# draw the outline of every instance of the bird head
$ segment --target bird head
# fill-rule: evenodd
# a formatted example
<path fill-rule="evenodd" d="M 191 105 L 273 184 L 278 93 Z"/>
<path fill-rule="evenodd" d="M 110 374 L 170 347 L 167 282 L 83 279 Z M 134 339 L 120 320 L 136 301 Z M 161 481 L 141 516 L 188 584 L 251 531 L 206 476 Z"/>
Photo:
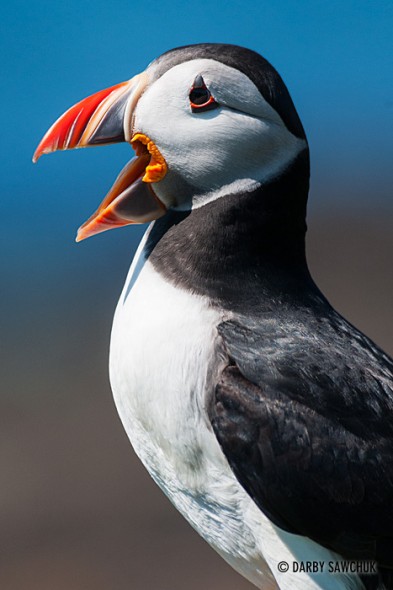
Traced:
<path fill-rule="evenodd" d="M 257 53 L 237 46 L 216 44 L 200 44 L 171 50 L 158 58 L 142 73 L 126 81 L 96 93 L 74 105 L 55 122 L 38 145 L 32 161 L 37 160 L 42 154 L 63 150 L 121 142 L 129 142 L 136 155 L 123 169 L 96 212 L 79 228 L 77 241 L 106 230 L 134 223 L 148 222 L 163 216 L 171 209 L 192 210 L 228 194 L 250 191 L 280 175 L 307 146 L 304 131 L 289 94 L 281 78 L 271 65 Z"/>

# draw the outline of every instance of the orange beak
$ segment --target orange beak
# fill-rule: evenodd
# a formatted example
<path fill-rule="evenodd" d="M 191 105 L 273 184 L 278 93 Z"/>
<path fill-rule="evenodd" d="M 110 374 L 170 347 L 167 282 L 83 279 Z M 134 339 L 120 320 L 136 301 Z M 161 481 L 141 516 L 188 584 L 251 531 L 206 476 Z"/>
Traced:
<path fill-rule="evenodd" d="M 41 155 L 59 150 L 63 150 L 128 141 L 136 151 L 136 157 L 127 164 L 118 177 L 98 209 L 79 229 L 76 240 L 80 241 L 95 234 L 114 228 L 134 223 L 142 223 L 154 220 L 165 214 L 166 208 L 154 193 L 152 183 L 159 182 L 165 175 L 168 169 L 165 160 L 152 140 L 142 133 L 132 134 L 132 121 L 135 107 L 148 82 L 147 74 L 143 73 L 128 81 L 116 85 L 92 95 L 73 106 L 56 121 L 41 140 L 33 156 L 33 162 L 37 161 Z"/>

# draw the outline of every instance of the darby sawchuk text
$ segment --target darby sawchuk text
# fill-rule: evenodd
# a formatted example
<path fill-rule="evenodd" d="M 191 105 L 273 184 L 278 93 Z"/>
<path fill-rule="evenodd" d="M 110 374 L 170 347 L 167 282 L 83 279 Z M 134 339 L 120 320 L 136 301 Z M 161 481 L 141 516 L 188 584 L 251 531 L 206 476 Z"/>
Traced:
<path fill-rule="evenodd" d="M 339 574 L 346 573 L 351 574 L 370 575 L 378 573 L 377 563 L 373 561 L 353 560 L 343 560 L 339 561 L 333 560 L 331 561 L 295 561 L 291 563 L 284 562 L 280 562 L 281 566 L 279 569 L 282 573 L 290 570 L 295 573 L 299 572 L 312 573 L 321 573 Z"/>

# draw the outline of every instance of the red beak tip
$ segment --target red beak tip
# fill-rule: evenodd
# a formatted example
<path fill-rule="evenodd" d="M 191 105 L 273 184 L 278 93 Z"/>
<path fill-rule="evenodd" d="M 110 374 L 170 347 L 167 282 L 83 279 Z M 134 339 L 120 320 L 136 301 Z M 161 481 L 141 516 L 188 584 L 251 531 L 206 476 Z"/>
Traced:
<path fill-rule="evenodd" d="M 35 163 L 40 159 L 42 155 L 49 153 L 51 153 L 52 150 L 48 149 L 42 149 L 39 144 L 39 146 L 36 149 L 33 155 L 32 161 Z"/>

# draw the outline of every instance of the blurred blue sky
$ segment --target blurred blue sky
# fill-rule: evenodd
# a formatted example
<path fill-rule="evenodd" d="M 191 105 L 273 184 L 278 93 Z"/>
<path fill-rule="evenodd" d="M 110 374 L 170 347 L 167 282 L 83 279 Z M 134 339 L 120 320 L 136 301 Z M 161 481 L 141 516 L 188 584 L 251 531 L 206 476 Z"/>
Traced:
<path fill-rule="evenodd" d="M 109 261 L 115 246 L 130 244 L 130 249 L 143 230 L 134 228 L 109 233 L 77 246 L 73 242 L 76 229 L 93 211 L 131 154 L 129 146 L 125 145 L 55 154 L 41 159 L 38 165 L 32 166 L 31 156 L 42 134 L 63 111 L 86 95 L 128 78 L 145 68 L 148 63 L 165 50 L 184 44 L 208 41 L 233 43 L 247 46 L 263 54 L 280 72 L 289 88 L 305 127 L 311 145 L 312 165 L 312 208 L 391 209 L 393 113 L 393 60 L 392 55 L 393 5 L 392 1 L 330 0 L 248 2 L 244 0 L 191 2 L 177 0 L 134 2 L 122 0 L 102 1 L 69 0 L 65 2 L 44 0 L 14 0 L 3 5 L 0 43 L 3 71 L 2 100 L 1 187 L 3 213 L 2 247 L 7 253 L 8 271 L 15 269 L 14 260 L 23 259 L 26 272 L 45 273 L 62 257 L 62 267 L 76 264 L 83 248 L 83 265 L 98 259 Z"/>

